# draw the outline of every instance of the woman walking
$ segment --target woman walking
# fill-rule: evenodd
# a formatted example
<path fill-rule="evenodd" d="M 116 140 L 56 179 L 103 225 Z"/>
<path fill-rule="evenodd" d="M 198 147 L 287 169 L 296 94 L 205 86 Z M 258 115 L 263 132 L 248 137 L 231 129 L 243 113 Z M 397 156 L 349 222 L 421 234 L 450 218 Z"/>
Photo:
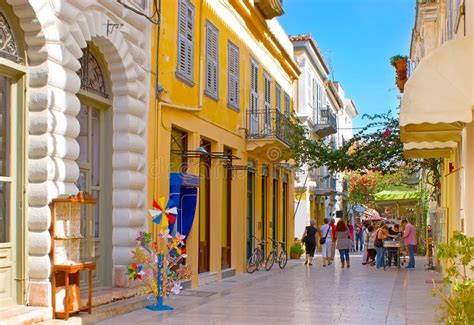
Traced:
<path fill-rule="evenodd" d="M 310 220 L 310 226 L 307 226 L 304 233 L 302 238 L 302 242 L 305 244 L 306 256 L 305 265 L 310 264 L 308 265 L 312 266 L 313 259 L 316 246 L 316 240 L 317 228 L 315 228 L 315 220 L 311 219 L 313 220 Z"/>
<path fill-rule="evenodd" d="M 323 267 L 326 267 L 326 264 L 329 265 L 331 264 L 331 255 L 332 241 L 332 237 L 330 233 L 331 231 L 331 226 L 328 224 L 330 219 L 326 218 L 324 220 L 324 224 L 320 227 L 319 232 L 320 238 L 320 243 L 322 250 L 323 263 Z"/>
<path fill-rule="evenodd" d="M 336 247 L 339 251 L 341 260 L 341 268 L 344 268 L 346 263 L 348 269 L 350 267 L 349 252 L 351 245 L 352 240 L 349 231 L 349 229 L 344 221 L 342 219 L 337 222 L 336 229 L 336 236 L 337 240 Z"/>
<path fill-rule="evenodd" d="M 382 223 L 379 228 L 376 232 L 376 237 L 374 245 L 376 250 L 376 267 L 377 269 L 385 267 L 384 266 L 384 251 L 383 244 L 384 240 L 388 237 L 388 227 L 383 223 Z"/>

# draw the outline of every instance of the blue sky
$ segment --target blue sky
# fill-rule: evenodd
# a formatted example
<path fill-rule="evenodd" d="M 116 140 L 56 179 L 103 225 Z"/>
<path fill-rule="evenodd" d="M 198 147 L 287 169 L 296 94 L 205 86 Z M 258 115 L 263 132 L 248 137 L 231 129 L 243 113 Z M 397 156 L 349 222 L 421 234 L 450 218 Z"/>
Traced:
<path fill-rule="evenodd" d="M 361 115 L 354 122 L 354 127 L 360 127 L 368 122 L 359 118 L 365 113 L 371 114 L 393 110 L 398 106 L 398 90 L 395 84 L 395 73 L 389 62 L 390 57 L 396 54 L 408 55 L 415 13 L 415 0 L 397 0 L 393 1 L 371 0 L 283 0 L 285 14 L 278 19 L 289 35 L 305 34 L 309 31 L 317 42 L 327 60 L 334 72 L 334 79 L 342 84 L 347 97 L 353 98 Z"/>

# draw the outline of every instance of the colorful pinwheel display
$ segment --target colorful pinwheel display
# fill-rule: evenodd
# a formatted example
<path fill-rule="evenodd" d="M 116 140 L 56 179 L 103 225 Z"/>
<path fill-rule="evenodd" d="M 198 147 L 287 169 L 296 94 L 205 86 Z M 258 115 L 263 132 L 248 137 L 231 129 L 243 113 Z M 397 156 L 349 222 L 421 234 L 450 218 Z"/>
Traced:
<path fill-rule="evenodd" d="M 175 295 L 179 294 L 182 287 L 180 283 L 192 277 L 190 268 L 184 265 L 184 260 L 187 256 L 184 249 L 184 242 L 185 236 L 178 233 L 170 235 L 168 227 L 176 221 L 177 209 L 171 200 L 166 203 L 163 197 L 157 202 L 153 200 L 153 210 L 149 210 L 153 223 L 160 225 L 156 242 L 152 234 L 147 232 L 141 231 L 136 238 L 138 244 L 132 254 L 135 262 L 127 267 L 127 275 L 130 280 L 137 280 L 141 281 L 143 291 L 150 294 L 149 300 L 157 301 L 155 305 L 146 307 L 153 310 L 170 310 L 173 308 L 163 305 L 163 298 L 171 295 Z"/>

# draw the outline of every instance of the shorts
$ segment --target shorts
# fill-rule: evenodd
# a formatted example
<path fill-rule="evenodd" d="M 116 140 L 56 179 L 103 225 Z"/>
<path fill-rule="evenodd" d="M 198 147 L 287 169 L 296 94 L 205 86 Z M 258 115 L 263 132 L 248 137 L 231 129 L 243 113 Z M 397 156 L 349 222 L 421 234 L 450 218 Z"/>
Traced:
<path fill-rule="evenodd" d="M 322 250 L 322 257 L 330 257 L 332 256 L 331 252 L 332 248 L 332 241 L 330 240 L 326 240 L 326 241 L 322 246 L 321 244 Z"/>

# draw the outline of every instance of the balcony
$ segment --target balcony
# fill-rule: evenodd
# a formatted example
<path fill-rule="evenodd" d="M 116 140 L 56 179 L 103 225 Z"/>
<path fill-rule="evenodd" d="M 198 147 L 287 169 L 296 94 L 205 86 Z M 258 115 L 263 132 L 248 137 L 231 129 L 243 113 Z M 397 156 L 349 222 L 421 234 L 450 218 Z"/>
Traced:
<path fill-rule="evenodd" d="M 271 19 L 275 17 L 283 15 L 284 12 L 282 4 L 282 0 L 254 0 L 255 5 L 260 11 L 261 12 L 265 19 Z"/>
<path fill-rule="evenodd" d="M 329 107 L 317 110 L 317 113 L 315 117 L 314 125 L 313 130 L 318 136 L 323 137 L 333 134 L 337 132 L 337 121 L 336 116 Z"/>
<path fill-rule="evenodd" d="M 252 111 L 248 110 L 247 119 L 247 151 L 259 155 L 264 154 L 271 161 L 276 162 L 290 158 L 288 150 L 290 143 L 290 134 L 292 126 L 292 123 L 289 118 L 279 111 L 275 110 L 258 110 Z"/>
<path fill-rule="evenodd" d="M 315 181 L 316 185 L 311 187 L 310 188 L 311 193 L 317 195 L 330 195 L 336 193 L 336 179 L 330 175 L 322 176 L 321 175 L 316 177 Z"/>

